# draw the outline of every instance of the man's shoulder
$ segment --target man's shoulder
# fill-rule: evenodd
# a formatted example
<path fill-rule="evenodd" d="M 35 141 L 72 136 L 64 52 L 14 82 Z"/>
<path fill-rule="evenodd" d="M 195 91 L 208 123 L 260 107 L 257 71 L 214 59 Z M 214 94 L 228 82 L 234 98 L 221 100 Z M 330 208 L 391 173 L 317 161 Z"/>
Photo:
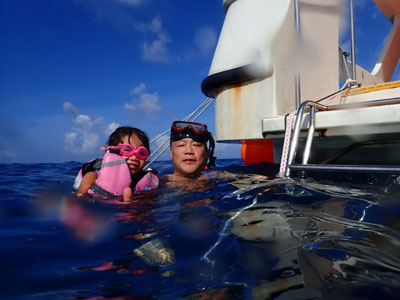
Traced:
<path fill-rule="evenodd" d="M 161 175 L 160 180 L 161 182 L 170 181 L 174 180 L 174 175 L 172 174 L 166 174 L 162 176 Z"/>

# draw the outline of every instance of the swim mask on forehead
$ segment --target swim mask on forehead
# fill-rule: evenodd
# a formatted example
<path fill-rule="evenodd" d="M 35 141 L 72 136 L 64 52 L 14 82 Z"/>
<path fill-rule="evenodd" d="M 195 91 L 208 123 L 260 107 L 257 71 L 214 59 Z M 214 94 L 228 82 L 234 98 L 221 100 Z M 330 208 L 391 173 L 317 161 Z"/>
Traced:
<path fill-rule="evenodd" d="M 186 138 L 190 138 L 197 142 L 201 143 L 206 144 L 208 139 L 208 134 L 207 125 L 205 124 L 195 122 L 185 121 L 173 121 L 171 128 L 171 142 L 180 140 Z"/>

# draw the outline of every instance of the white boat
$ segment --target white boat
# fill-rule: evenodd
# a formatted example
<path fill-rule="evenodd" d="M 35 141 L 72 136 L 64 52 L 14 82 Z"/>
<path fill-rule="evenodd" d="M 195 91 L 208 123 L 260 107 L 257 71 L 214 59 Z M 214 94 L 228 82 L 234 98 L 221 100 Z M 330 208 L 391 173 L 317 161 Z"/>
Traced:
<path fill-rule="evenodd" d="M 391 81 L 400 57 L 400 0 L 373 0 L 393 25 L 374 69 L 370 72 L 356 65 L 354 47 L 353 4 L 351 0 L 222 0 L 226 15 L 208 76 L 202 83 L 202 92 L 208 96 L 215 98 L 216 140 L 222 142 L 242 142 L 242 159 L 247 163 L 268 162 L 281 162 L 281 173 L 288 177 L 291 170 L 318 170 L 390 172 L 400 172 L 400 142 L 400 81 Z M 350 7 L 352 53 L 349 57 L 339 48 L 339 36 L 343 15 L 343 7 Z M 292 116 L 294 128 L 291 124 Z"/>

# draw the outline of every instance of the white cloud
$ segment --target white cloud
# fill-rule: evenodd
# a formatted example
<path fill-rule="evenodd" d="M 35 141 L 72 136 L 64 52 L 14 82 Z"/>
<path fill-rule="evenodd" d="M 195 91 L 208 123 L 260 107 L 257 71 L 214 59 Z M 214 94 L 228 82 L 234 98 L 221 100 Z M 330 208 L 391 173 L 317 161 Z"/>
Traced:
<path fill-rule="evenodd" d="M 157 92 L 151 94 L 147 93 L 141 95 L 140 102 L 138 106 L 140 110 L 144 113 L 149 116 L 156 115 L 161 112 L 162 109 L 160 104 L 159 103 L 159 97 Z"/>
<path fill-rule="evenodd" d="M 155 17 L 151 22 L 150 25 L 151 30 L 155 33 L 162 33 L 164 31 L 162 25 L 162 23 L 159 17 Z"/>
<path fill-rule="evenodd" d="M 76 147 L 77 139 L 77 134 L 73 132 L 68 132 L 70 133 L 65 134 L 64 141 L 65 149 L 66 151 L 77 152 L 77 145 Z"/>
<path fill-rule="evenodd" d="M 155 40 L 154 40 L 150 43 L 144 42 L 142 46 L 142 58 L 147 61 L 168 63 L 170 60 L 171 56 L 170 56 L 168 48 L 166 46 L 166 41 L 162 39 L 157 39 Z"/>
<path fill-rule="evenodd" d="M 126 110 L 131 113 L 132 113 L 132 114 L 136 112 L 137 110 L 135 106 L 135 105 L 129 103 L 125 103 L 124 107 L 125 109 Z"/>
<path fill-rule="evenodd" d="M 142 93 L 146 90 L 146 85 L 144 83 L 140 83 L 137 87 L 133 88 L 130 92 L 131 95 L 138 95 Z"/>
<path fill-rule="evenodd" d="M 156 62 L 161 62 L 168 63 L 171 59 L 171 55 L 167 46 L 171 42 L 162 26 L 161 18 L 155 17 L 150 23 L 141 23 L 136 25 L 135 28 L 139 31 L 144 32 L 148 32 L 152 33 L 156 36 L 154 40 L 150 42 L 144 42 L 142 45 L 142 58 L 147 61 Z"/>
<path fill-rule="evenodd" d="M 82 128 L 92 128 L 95 126 L 102 124 L 104 120 L 102 117 L 96 118 L 94 119 L 89 116 L 81 114 L 78 114 L 73 121 L 74 124 L 77 125 Z"/>
<path fill-rule="evenodd" d="M 111 123 L 107 126 L 106 127 L 103 131 L 103 132 L 105 135 L 110 136 L 115 130 L 116 129 L 121 126 L 119 123 L 113 122 Z"/>
<path fill-rule="evenodd" d="M 214 48 L 216 44 L 217 36 L 216 32 L 210 27 L 202 27 L 196 32 L 194 40 L 196 45 L 202 54 L 206 54 L 210 52 Z"/>
<path fill-rule="evenodd" d="M 76 107 L 69 102 L 63 103 L 64 111 L 70 114 L 73 114 L 72 127 L 69 132 L 65 134 L 64 141 L 65 150 L 80 155 L 85 154 L 96 155 L 100 146 L 100 137 L 104 134 L 108 135 L 109 131 L 114 129 L 119 126 L 117 123 L 112 123 L 107 126 L 103 127 L 104 118 L 91 116 L 80 113 Z"/>
<path fill-rule="evenodd" d="M 133 98 L 130 103 L 125 103 L 124 107 L 126 111 L 133 115 L 138 115 L 154 116 L 158 114 L 162 111 L 162 106 L 160 105 L 159 96 L 157 92 L 151 93 L 145 93 L 145 84 L 141 83 L 139 86 L 131 90 L 129 94 L 134 94 L 135 96 L 139 96 L 139 98 Z"/>
<path fill-rule="evenodd" d="M 134 30 L 143 33 L 147 36 L 151 36 L 146 40 L 142 40 L 140 45 L 142 54 L 142 59 L 146 61 L 166 63 L 171 62 L 172 56 L 168 47 L 170 40 L 166 31 L 164 29 L 160 17 L 155 17 L 149 22 L 145 23 L 138 21 L 138 17 L 132 9 L 128 9 L 121 4 L 132 6 L 139 6 L 149 0 L 74 0 L 78 3 L 83 6 L 96 15 L 97 19 L 108 22 L 119 32 L 124 32 L 127 30 Z"/>
<path fill-rule="evenodd" d="M 151 22 L 147 23 L 139 23 L 135 24 L 135 29 L 139 31 L 140 32 L 150 32 L 158 34 L 164 32 L 162 25 L 162 23 L 160 17 L 155 17 Z"/>
<path fill-rule="evenodd" d="M 94 132 L 83 132 L 80 136 L 75 132 L 70 132 L 65 134 L 64 141 L 64 147 L 66 151 L 71 152 L 78 154 L 87 154 L 96 153 L 100 145 L 99 140 L 99 135 Z"/>
<path fill-rule="evenodd" d="M 65 112 L 70 113 L 73 115 L 77 115 L 79 114 L 79 110 L 73 105 L 69 102 L 64 102 L 63 104 L 63 108 Z"/>
<path fill-rule="evenodd" d="M 83 134 L 83 140 L 81 148 L 81 151 L 84 153 L 90 153 L 94 152 L 98 149 L 100 144 L 99 139 L 99 134 L 94 132 L 89 132 L 85 131 Z"/>
<path fill-rule="evenodd" d="M 92 126 L 92 120 L 89 116 L 80 114 L 76 116 L 76 117 L 73 121 L 74 123 L 83 127 L 86 126 Z"/>

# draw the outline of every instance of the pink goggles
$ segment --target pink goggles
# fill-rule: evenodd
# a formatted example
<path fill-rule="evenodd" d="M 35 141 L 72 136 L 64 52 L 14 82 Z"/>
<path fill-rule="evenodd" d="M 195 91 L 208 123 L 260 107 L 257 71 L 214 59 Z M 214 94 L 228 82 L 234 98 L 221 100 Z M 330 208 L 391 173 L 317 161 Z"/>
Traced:
<path fill-rule="evenodd" d="M 140 146 L 136 148 L 129 144 L 120 144 L 116 146 L 112 146 L 102 147 L 100 148 L 104 150 L 108 150 L 112 153 L 115 153 L 124 156 L 129 157 L 133 155 L 134 155 L 138 158 L 144 160 L 148 158 L 149 156 L 149 152 L 144 146 Z"/>

